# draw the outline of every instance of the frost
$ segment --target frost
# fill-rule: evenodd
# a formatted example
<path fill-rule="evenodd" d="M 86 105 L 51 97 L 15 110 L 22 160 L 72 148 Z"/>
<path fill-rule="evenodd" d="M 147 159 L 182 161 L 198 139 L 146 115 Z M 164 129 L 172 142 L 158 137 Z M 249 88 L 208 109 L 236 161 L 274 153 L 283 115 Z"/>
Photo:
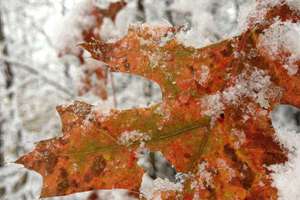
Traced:
<path fill-rule="evenodd" d="M 285 22 L 277 21 L 268 29 L 264 33 L 260 38 L 259 46 L 267 50 L 267 53 L 274 59 L 280 58 L 280 60 L 283 64 L 283 66 L 287 71 L 289 75 L 295 75 L 298 71 L 298 66 L 294 63 L 300 59 L 300 23 Z M 287 53 L 291 55 L 287 55 L 289 56 L 283 55 Z"/>
<path fill-rule="evenodd" d="M 135 130 L 133 131 L 127 131 L 122 133 L 118 139 L 119 143 L 123 145 L 127 145 L 128 146 L 136 142 L 140 142 L 147 141 L 151 139 L 151 137 L 145 133 L 143 133 Z"/>

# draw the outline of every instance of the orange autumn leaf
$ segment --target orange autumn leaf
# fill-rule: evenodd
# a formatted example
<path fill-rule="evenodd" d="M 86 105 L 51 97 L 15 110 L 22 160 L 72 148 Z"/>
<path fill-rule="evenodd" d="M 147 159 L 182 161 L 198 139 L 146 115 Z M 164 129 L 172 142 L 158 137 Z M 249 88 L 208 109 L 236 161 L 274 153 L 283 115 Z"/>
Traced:
<path fill-rule="evenodd" d="M 132 26 L 125 37 L 114 43 L 105 43 L 96 39 L 82 45 L 96 59 L 105 62 L 112 71 L 129 73 L 142 76 L 159 84 L 163 95 L 162 103 L 147 108 L 133 109 L 122 111 L 114 110 L 109 115 L 100 113 L 94 106 L 78 101 L 70 105 L 57 107 L 63 126 L 63 136 L 38 143 L 35 150 L 16 161 L 27 168 L 39 172 L 43 177 L 42 197 L 56 196 L 97 189 L 123 188 L 138 193 L 143 171 L 136 163 L 136 153 L 142 148 L 148 148 L 151 152 L 160 151 L 178 172 L 185 174 L 183 191 L 161 192 L 162 199 L 191 199 L 199 197 L 201 199 L 277 199 L 277 189 L 273 187 L 268 166 L 287 162 L 287 152 L 276 140 L 269 115 L 276 105 L 284 103 L 300 107 L 300 71 L 290 76 L 280 60 L 270 56 L 267 49 L 260 45 L 265 31 L 277 20 L 299 22 L 299 15 L 284 4 L 271 8 L 265 15 L 264 23 L 251 24 L 248 30 L 239 36 L 199 49 L 184 46 L 175 39 L 178 29 L 166 27 Z"/>

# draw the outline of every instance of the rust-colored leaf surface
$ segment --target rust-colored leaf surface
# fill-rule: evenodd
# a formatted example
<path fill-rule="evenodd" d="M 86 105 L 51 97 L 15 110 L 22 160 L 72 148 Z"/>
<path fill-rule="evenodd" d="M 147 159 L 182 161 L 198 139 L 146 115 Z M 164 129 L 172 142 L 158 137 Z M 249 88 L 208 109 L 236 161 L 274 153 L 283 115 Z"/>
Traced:
<path fill-rule="evenodd" d="M 249 200 L 268 199 L 277 199 L 277 189 L 273 187 L 267 166 L 287 162 L 287 152 L 276 141 L 269 114 L 276 105 L 284 103 L 300 107 L 300 72 L 290 76 L 280 61 L 269 56 L 267 50 L 259 45 L 265 30 L 277 20 L 299 22 L 299 15 L 285 4 L 275 7 L 266 13 L 264 23 L 252 24 L 248 30 L 239 36 L 201 49 L 183 46 L 175 39 L 176 29 L 167 27 L 132 26 L 129 30 L 127 36 L 115 43 L 104 43 L 95 39 L 81 45 L 96 59 L 107 63 L 112 71 L 129 73 L 139 75 L 154 81 L 160 85 L 163 95 L 162 103 L 146 108 L 121 111 L 113 111 L 107 116 L 91 105 L 79 102 L 57 108 L 62 120 L 63 136 L 38 143 L 34 151 L 16 161 L 29 169 L 35 170 L 43 176 L 42 197 L 56 196 L 97 189 L 122 188 L 138 192 L 143 171 L 136 163 L 136 152 L 141 148 L 147 148 L 151 151 L 160 151 L 175 168 L 177 172 L 185 173 L 184 190 L 180 192 L 162 193 L 163 199 L 218 199 L 245 199 Z M 126 137 L 131 134 L 135 136 L 126 140 Z"/>

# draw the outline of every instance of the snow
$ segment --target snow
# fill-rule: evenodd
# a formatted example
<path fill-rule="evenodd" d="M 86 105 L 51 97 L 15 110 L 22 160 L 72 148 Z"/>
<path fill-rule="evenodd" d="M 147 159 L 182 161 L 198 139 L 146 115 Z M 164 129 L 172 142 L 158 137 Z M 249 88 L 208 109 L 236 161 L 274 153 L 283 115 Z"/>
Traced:
<path fill-rule="evenodd" d="M 94 6 L 93 0 L 79 0 L 74 6 L 71 12 L 61 20 L 60 20 L 56 26 L 58 31 L 55 31 L 53 36 L 54 44 L 56 44 L 56 48 L 62 51 L 66 49 L 69 51 L 74 52 L 74 54 L 78 54 L 79 48 L 76 47 L 80 41 L 83 41 L 82 34 L 82 30 L 87 30 L 94 26 L 96 22 L 96 18 L 89 14 Z M 68 27 L 67 29 L 66 31 L 66 27 Z"/>
<path fill-rule="evenodd" d="M 289 0 L 287 1 L 289 6 L 295 10 L 298 11 L 300 11 L 300 1 L 298 0 Z"/>
<path fill-rule="evenodd" d="M 92 112 L 90 113 L 94 113 L 98 116 L 96 117 L 102 117 L 104 118 L 110 115 L 111 113 L 112 107 L 113 109 L 112 101 L 100 101 L 92 107 Z"/>
<path fill-rule="evenodd" d="M 269 107 L 268 98 L 269 98 L 268 93 L 269 88 L 270 90 L 271 85 L 270 76 L 266 74 L 263 70 L 256 68 L 254 68 L 250 75 L 250 76 L 245 72 L 238 76 L 234 86 L 227 88 L 223 93 L 224 101 L 229 104 L 238 104 L 242 97 L 250 97 L 256 102 L 263 108 L 267 108 Z"/>
<path fill-rule="evenodd" d="M 184 16 L 181 18 L 186 18 L 187 23 L 179 25 L 186 25 L 186 28 L 184 29 L 176 35 L 177 41 L 186 46 L 191 46 L 196 48 L 200 48 L 204 46 L 223 39 L 227 38 L 232 35 L 240 33 L 236 21 L 236 16 L 238 16 L 238 11 L 235 7 L 235 2 L 230 0 L 213 0 L 209 1 L 205 0 L 199 0 L 195 1 L 191 0 L 177 0 L 171 5 L 171 9 Z"/>
<path fill-rule="evenodd" d="M 245 131 L 234 129 L 233 129 L 230 134 L 231 134 L 237 139 L 234 143 L 234 147 L 235 149 L 239 149 L 241 146 L 242 145 L 244 144 L 246 140 L 246 136 L 244 132 Z"/>
<path fill-rule="evenodd" d="M 212 95 L 208 95 L 202 98 L 201 102 L 202 110 L 203 108 L 202 114 L 210 116 L 215 119 L 219 117 L 219 115 L 223 113 L 225 108 L 223 103 L 222 100 L 222 95 L 220 92 L 216 92 L 218 93 Z"/>
<path fill-rule="evenodd" d="M 281 0 L 263 0 L 261 1 L 257 1 L 253 4 L 252 5 L 252 9 L 249 14 L 247 18 L 248 18 L 248 23 L 246 24 L 251 24 L 251 25 L 259 23 L 263 23 L 264 18 L 268 10 L 272 7 L 273 7 L 283 1 Z"/>
<path fill-rule="evenodd" d="M 165 36 L 161 38 L 159 46 L 161 47 L 168 43 L 170 40 L 174 39 L 175 36 L 174 33 L 170 32 L 167 32 L 166 36 Z"/>
<path fill-rule="evenodd" d="M 137 150 L 136 155 L 138 159 L 137 164 L 144 169 L 146 173 L 155 179 L 155 178 L 159 177 L 163 179 L 167 179 L 173 182 L 176 182 L 176 171 L 173 166 L 170 165 L 169 161 L 165 158 L 161 152 L 151 152 L 141 144 L 141 147 Z"/>
<path fill-rule="evenodd" d="M 276 97 L 280 95 L 280 89 L 274 86 L 270 80 L 270 76 L 266 74 L 266 72 L 258 68 L 254 67 L 253 71 L 249 74 L 248 70 L 243 72 L 236 78 L 234 85 L 225 89 L 221 92 L 218 91 L 217 93 L 211 95 L 207 95 L 201 99 L 202 114 L 207 115 L 212 117 L 214 121 L 218 116 L 224 112 L 225 105 L 232 105 L 239 106 L 243 98 L 248 97 L 265 109 L 269 108 L 269 99 Z"/>
<path fill-rule="evenodd" d="M 289 75 L 295 75 L 298 71 L 298 66 L 294 63 L 300 59 L 300 23 L 293 23 L 290 21 L 284 22 L 276 21 L 270 28 L 266 30 L 262 36 L 260 37 L 260 41 L 259 46 L 267 50 L 268 54 L 274 59 L 280 58 L 284 65 L 283 66 L 287 71 Z M 284 52 L 290 53 L 289 57 L 280 55 Z"/>
<path fill-rule="evenodd" d="M 198 169 L 197 175 L 201 176 L 200 177 L 199 181 L 202 181 L 198 184 L 201 184 L 199 185 L 201 189 L 205 189 L 205 187 L 212 186 L 213 182 L 213 176 L 211 172 L 207 171 L 207 169 L 206 169 L 208 165 L 209 164 L 205 161 L 203 161 L 203 162 L 199 164 Z"/>
<path fill-rule="evenodd" d="M 203 86 L 205 85 L 209 77 L 210 70 L 208 66 L 206 65 L 201 65 L 200 69 L 201 73 L 199 78 L 198 83 Z"/>
<path fill-rule="evenodd" d="M 101 27 L 100 31 L 100 35 L 102 39 L 108 42 L 114 42 L 120 39 L 127 34 L 127 31 L 130 25 L 130 24 L 137 23 L 134 13 L 136 13 L 134 0 L 127 3 L 127 5 L 121 10 L 120 10 L 115 19 L 115 22 L 108 18 L 104 18 L 103 24 Z"/>
<path fill-rule="evenodd" d="M 70 92 L 75 94 L 79 79 L 79 72 L 77 60 L 68 58 L 57 60 L 57 50 L 71 49 L 75 55 L 80 48 L 73 48 L 82 40 L 81 31 L 90 27 L 95 23 L 94 18 L 86 15 L 93 3 L 102 8 L 107 8 L 110 2 L 116 2 L 116 0 L 50 0 L 46 2 L 37 0 L 25 1 L 11 0 L 1 2 L 1 16 L 3 16 L 10 54 L 14 59 L 24 63 L 28 63 L 43 75 L 66 87 Z M 161 47 L 174 37 L 185 46 L 201 47 L 238 34 L 245 30 L 248 24 L 250 16 L 261 20 L 268 7 L 283 0 L 274 0 L 262 1 L 261 12 L 251 12 L 257 5 L 255 0 L 244 1 L 240 0 L 174 0 L 168 7 L 166 1 L 156 0 L 145 0 L 145 18 L 141 20 L 137 19 L 138 12 L 135 0 L 127 0 L 128 4 L 116 17 L 115 24 L 109 19 L 104 19 L 104 26 L 99 30 L 102 37 L 109 42 L 116 41 L 126 34 L 130 24 L 144 21 L 149 24 L 159 24 L 170 25 L 169 18 L 166 14 L 169 10 L 174 26 L 185 26 L 176 36 L 169 34 L 158 42 Z M 113 107 L 112 86 L 108 83 L 109 95 L 107 100 L 103 101 L 89 93 L 82 97 L 70 97 L 55 90 L 37 76 L 14 68 L 15 74 L 14 86 L 8 90 L 5 87 L 5 75 L 1 69 L 0 76 L 1 120 L 5 120 L 2 130 L 2 139 L 4 143 L 0 149 L 4 154 L 6 163 L 16 159 L 20 155 L 31 150 L 37 141 L 57 136 L 61 129 L 59 117 L 55 112 L 55 106 L 70 102 L 76 98 L 95 105 L 92 113 L 101 114 L 104 118 Z M 296 122 L 283 113 L 286 121 L 280 121 L 275 127 L 279 126 L 278 139 L 290 150 L 289 157 L 289 162 L 284 165 L 271 166 L 275 170 L 272 176 L 274 180 L 274 186 L 278 187 L 280 198 L 284 200 L 300 199 L 298 190 L 299 186 L 299 159 L 299 129 Z M 263 72 L 257 72 L 258 80 L 247 77 L 238 77 L 234 85 L 226 90 L 203 98 L 206 114 L 217 117 L 222 113 L 226 102 L 238 106 L 240 97 L 248 96 L 264 108 L 268 108 L 268 101 L 271 97 L 268 91 L 269 80 L 268 75 Z M 145 107 L 162 100 L 161 93 L 159 86 L 140 77 L 116 73 L 112 75 L 115 81 L 116 98 L 118 103 L 117 109 L 127 109 L 135 107 Z M 1 179 L 0 188 L 5 188 L 7 192 L 3 198 L 8 200 L 25 198 L 30 199 L 37 199 L 41 184 L 41 177 L 35 173 L 29 172 L 29 179 L 19 191 L 13 192 L 13 188 L 25 172 L 10 164 L 0 169 L 0 175 Z M 265 34 L 273 35 L 273 43 L 268 47 L 270 55 L 275 52 L 271 49 L 283 46 L 293 54 L 286 60 L 285 69 L 294 76 L 297 70 L 293 63 L 299 54 L 299 24 L 276 22 Z M 148 194 L 153 194 L 157 188 L 180 190 L 180 185 L 176 182 L 163 178 L 152 179 L 148 176 L 150 187 Z M 132 200 L 125 191 L 115 190 L 115 192 L 109 191 L 100 191 L 100 197 L 104 199 Z M 243 133 L 237 130 L 229 133 L 238 138 L 234 148 L 239 148 L 245 139 Z M 89 192 L 65 196 L 48 199 L 86 199 Z M 141 156 L 139 162 L 143 168 L 150 170 L 152 165 L 147 156 Z M 205 84 L 209 71 L 202 65 L 203 71 L 197 78 L 200 84 Z M 300 0 L 286 0 L 293 9 L 300 10 Z M 69 66 L 69 75 L 65 76 L 65 65 Z M 249 114 L 254 115 L 251 105 L 248 105 Z M 9 92 L 14 94 L 13 99 L 7 98 Z M 202 175 L 209 179 L 207 173 L 204 168 Z M 62 13 L 62 4 L 66 7 L 65 14 Z M 265 110 L 255 113 L 265 115 Z M 259 89 L 260 93 L 253 93 L 254 89 Z M 289 123 L 288 129 L 283 127 L 285 123 Z M 150 96 L 145 94 L 145 90 L 150 91 Z M 166 163 L 164 159 L 161 159 L 161 164 Z M 141 164 L 143 160 L 148 165 Z M 160 176 L 165 173 L 159 171 Z"/>
<path fill-rule="evenodd" d="M 244 4 L 241 5 L 239 9 L 237 21 L 238 24 L 237 29 L 235 32 L 236 35 L 247 30 L 249 24 L 249 20 L 253 14 L 254 11 L 256 6 L 257 1 L 255 0 L 247 0 L 249 1 L 244 1 Z M 253 15 L 257 17 L 256 13 Z"/>
<path fill-rule="evenodd" d="M 148 134 L 144 133 L 135 130 L 133 131 L 127 131 L 122 133 L 118 139 L 118 142 L 123 145 L 129 146 L 134 143 L 137 142 L 144 142 L 150 140 L 151 138 Z"/>
<path fill-rule="evenodd" d="M 111 3 L 115 3 L 120 1 L 118 0 L 93 0 L 93 3 L 98 7 L 102 9 L 104 9 L 108 8 Z M 69 2 L 73 3 L 72 0 Z"/>
<path fill-rule="evenodd" d="M 286 105 L 280 105 L 277 109 L 273 111 L 271 117 L 274 128 L 278 139 L 283 146 L 288 149 L 288 162 L 284 164 L 271 166 L 270 169 L 273 170 L 272 176 L 273 184 L 278 190 L 280 200 L 293 200 L 300 199 L 300 162 L 300 127 L 295 120 L 295 113 L 299 112 L 300 110 L 294 107 Z"/>
<path fill-rule="evenodd" d="M 198 28 L 195 28 L 190 30 L 184 31 L 180 31 L 180 32 L 176 34 L 176 37 L 177 41 L 187 47 L 191 47 L 200 48 L 208 44 L 212 43 L 212 42 L 204 38 L 201 38 L 201 34 L 199 33 L 203 30 L 199 30 Z"/>
<path fill-rule="evenodd" d="M 235 171 L 227 164 L 225 160 L 218 158 L 217 161 L 217 166 L 218 168 L 226 171 L 228 175 L 228 181 L 230 182 L 233 178 L 237 176 Z"/>
<path fill-rule="evenodd" d="M 118 189 L 114 189 L 116 190 L 109 190 L 93 191 L 96 192 L 98 195 L 99 199 L 108 200 L 138 200 L 127 193 L 129 192 L 126 190 Z M 42 198 L 45 200 L 62 200 L 60 199 L 69 200 L 88 200 L 91 193 L 92 192 L 80 192 L 82 193 L 73 194 L 66 196 L 60 197 Z"/>
<path fill-rule="evenodd" d="M 148 200 L 153 200 L 151 199 L 159 200 L 160 198 L 160 192 L 169 191 L 182 191 L 183 187 L 183 185 L 179 183 L 175 183 L 171 182 L 167 179 L 158 178 L 154 180 L 147 174 L 144 174 L 142 180 L 140 191 L 142 195 L 142 196 Z"/>
<path fill-rule="evenodd" d="M 203 162 L 199 163 L 197 172 L 195 175 L 191 175 L 192 179 L 193 177 L 194 179 L 191 183 L 191 189 L 195 189 L 195 194 L 194 192 L 193 200 L 200 200 L 199 194 L 199 190 L 201 189 L 205 189 L 208 187 L 212 188 L 214 187 L 213 182 L 213 173 L 207 170 L 208 164 L 208 162 L 206 161 L 201 161 Z"/>
<path fill-rule="evenodd" d="M 145 148 L 143 144 L 141 144 L 140 148 L 137 150 L 136 155 L 138 159 L 137 164 L 144 169 L 145 173 L 143 176 L 141 185 L 140 190 L 142 196 L 149 200 L 154 199 L 160 199 L 160 192 L 167 191 L 182 191 L 183 187 L 182 183 L 183 181 L 183 174 L 179 173 L 176 173 L 176 171 L 170 164 L 166 159 L 161 152 L 150 152 L 149 149 Z"/>

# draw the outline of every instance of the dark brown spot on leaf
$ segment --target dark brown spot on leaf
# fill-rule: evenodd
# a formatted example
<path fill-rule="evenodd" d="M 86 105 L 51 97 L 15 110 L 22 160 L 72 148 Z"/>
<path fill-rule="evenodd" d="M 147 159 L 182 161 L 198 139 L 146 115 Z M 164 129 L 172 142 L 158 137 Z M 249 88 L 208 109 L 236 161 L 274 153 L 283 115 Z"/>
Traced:
<path fill-rule="evenodd" d="M 106 161 L 102 156 L 99 156 L 95 157 L 95 158 L 91 166 L 91 172 L 94 174 L 92 175 L 98 176 L 102 173 L 106 166 Z"/>
<path fill-rule="evenodd" d="M 53 172 L 56 165 L 58 161 L 58 158 L 54 153 L 50 152 L 45 154 L 44 153 L 45 164 L 45 168 L 48 174 L 51 174 Z"/>
<path fill-rule="evenodd" d="M 70 184 L 72 188 L 73 187 L 77 187 L 75 188 L 79 187 L 80 184 L 75 180 L 71 180 Z"/>
<path fill-rule="evenodd" d="M 237 157 L 235 150 L 228 145 L 225 145 L 224 147 L 224 151 L 229 158 L 233 161 L 236 168 L 238 168 L 242 175 L 243 175 L 241 180 L 240 181 L 244 188 L 248 189 L 252 186 L 255 176 L 255 175 L 246 162 L 244 162 Z"/>
<path fill-rule="evenodd" d="M 68 178 L 68 173 L 66 169 L 62 168 L 60 170 L 60 176 L 63 178 Z"/>
<path fill-rule="evenodd" d="M 69 184 L 68 179 L 63 179 L 57 184 L 57 188 L 56 191 L 57 189 L 57 194 L 61 195 L 66 193 L 66 192 L 70 185 Z"/>
<path fill-rule="evenodd" d="M 92 178 L 90 174 L 86 174 L 84 177 L 84 181 L 86 182 L 90 182 L 92 179 Z"/>
<path fill-rule="evenodd" d="M 66 169 L 62 168 L 60 168 L 60 175 L 61 179 L 59 180 L 61 180 L 57 185 L 57 193 L 60 194 L 65 194 L 65 193 L 70 186 L 68 179 L 68 173 Z"/>

